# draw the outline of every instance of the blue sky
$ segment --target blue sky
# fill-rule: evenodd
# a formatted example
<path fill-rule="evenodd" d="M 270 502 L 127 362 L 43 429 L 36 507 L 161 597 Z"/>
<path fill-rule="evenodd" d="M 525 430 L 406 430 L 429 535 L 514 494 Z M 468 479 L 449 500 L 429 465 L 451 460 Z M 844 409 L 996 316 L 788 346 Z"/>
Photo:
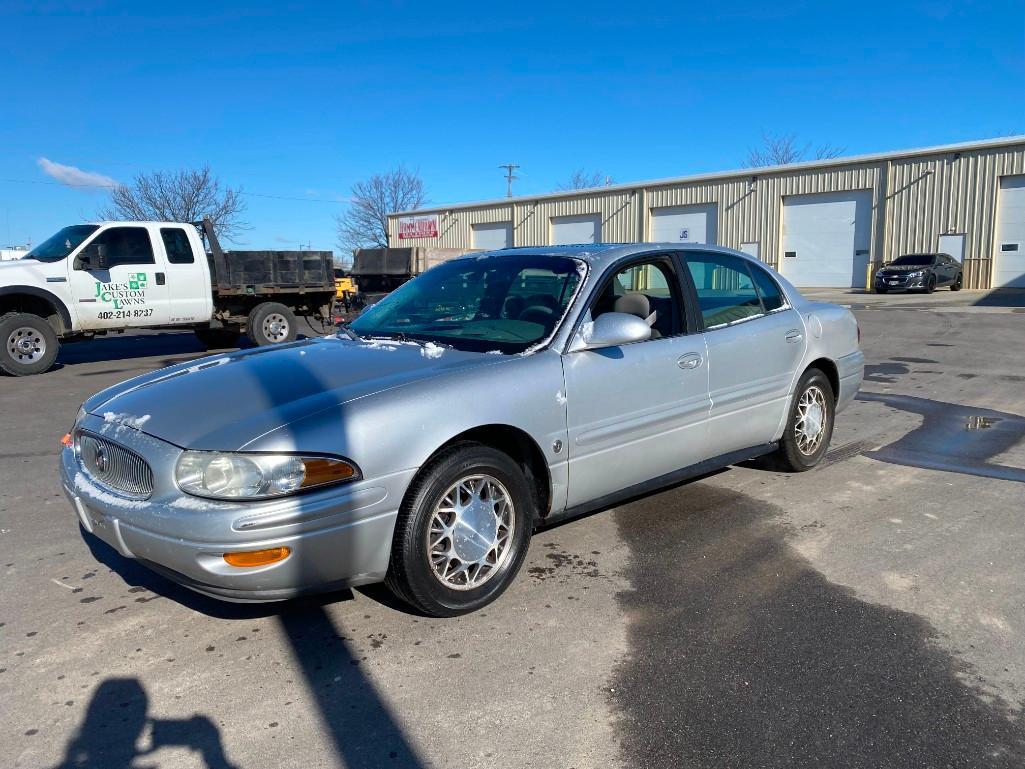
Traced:
<path fill-rule="evenodd" d="M 577 168 L 602 171 L 619 182 L 737 168 L 764 132 L 796 133 L 808 142 L 833 144 L 855 154 L 1025 133 L 1025 4 L 1012 2 L 684 2 L 491 3 L 336 2 L 330 3 L 76 3 L 0 0 L 0 243 L 39 241 L 67 222 L 94 218 L 105 193 L 65 187 L 54 179 L 68 174 L 40 159 L 125 182 L 138 172 L 210 165 L 223 181 L 249 192 L 245 243 L 254 248 L 335 248 L 334 221 L 353 182 L 401 164 L 421 171 L 433 204 L 493 198 L 506 192 L 499 163 L 520 163 L 516 194 L 548 193 Z"/>

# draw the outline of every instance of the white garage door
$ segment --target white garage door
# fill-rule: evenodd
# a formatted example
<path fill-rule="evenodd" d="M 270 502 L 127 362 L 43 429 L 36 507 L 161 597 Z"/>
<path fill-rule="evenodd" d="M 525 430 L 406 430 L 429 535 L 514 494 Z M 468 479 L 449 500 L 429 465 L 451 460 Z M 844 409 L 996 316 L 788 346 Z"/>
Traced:
<path fill-rule="evenodd" d="M 998 204 L 997 236 L 993 287 L 1004 287 L 1025 288 L 1025 176 L 1001 177 Z"/>
<path fill-rule="evenodd" d="M 783 205 L 783 256 L 780 261 L 782 274 L 797 286 L 814 287 L 864 287 L 870 254 L 872 210 L 871 205 L 871 190 L 860 190 L 785 197 Z"/>
<path fill-rule="evenodd" d="M 506 248 L 512 246 L 512 222 L 498 222 L 497 223 L 475 224 L 471 226 L 471 247 L 476 249 L 491 250 Z"/>
<path fill-rule="evenodd" d="M 716 229 L 717 207 L 715 203 L 698 205 L 651 208 L 650 238 L 651 242 L 678 242 L 712 244 L 716 243 Z"/>
<path fill-rule="evenodd" d="M 551 244 L 556 245 L 587 243 L 601 243 L 601 219 L 599 214 L 556 217 L 551 217 Z"/>

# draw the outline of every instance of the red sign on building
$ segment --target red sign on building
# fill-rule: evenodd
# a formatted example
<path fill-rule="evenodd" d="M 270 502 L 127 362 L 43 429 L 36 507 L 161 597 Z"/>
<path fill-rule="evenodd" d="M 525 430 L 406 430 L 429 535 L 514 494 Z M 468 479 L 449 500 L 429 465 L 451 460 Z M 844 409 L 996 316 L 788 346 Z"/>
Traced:
<path fill-rule="evenodd" d="M 400 218 L 398 222 L 398 239 L 435 238 L 439 237 L 438 217 L 434 215 L 429 216 L 409 217 Z"/>

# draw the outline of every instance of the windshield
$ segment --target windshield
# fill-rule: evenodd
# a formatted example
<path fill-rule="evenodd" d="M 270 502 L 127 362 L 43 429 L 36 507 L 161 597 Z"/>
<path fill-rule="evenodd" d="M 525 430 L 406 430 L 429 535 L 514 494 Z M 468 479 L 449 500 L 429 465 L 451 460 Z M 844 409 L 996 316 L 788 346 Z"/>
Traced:
<path fill-rule="evenodd" d="M 434 267 L 396 290 L 368 309 L 349 325 L 349 330 L 364 338 L 382 337 L 436 342 L 469 351 L 515 353 L 522 352 L 550 337 L 569 305 L 585 271 L 583 264 L 568 258 L 531 255 L 506 254 L 450 261 Z"/>
<path fill-rule="evenodd" d="M 926 254 L 922 255 L 905 255 L 898 258 L 892 262 L 892 265 L 899 266 L 927 266 L 932 264 L 934 259 L 933 255 Z"/>
<path fill-rule="evenodd" d="M 64 228 L 32 250 L 22 258 L 46 262 L 54 262 L 65 258 L 89 236 L 98 229 L 99 225 L 73 225 Z"/>

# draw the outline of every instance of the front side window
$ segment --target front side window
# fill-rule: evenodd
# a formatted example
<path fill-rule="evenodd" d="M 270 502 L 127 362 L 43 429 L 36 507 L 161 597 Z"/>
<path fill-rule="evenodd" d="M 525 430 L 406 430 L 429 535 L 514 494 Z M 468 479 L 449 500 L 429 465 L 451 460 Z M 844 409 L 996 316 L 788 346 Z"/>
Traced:
<path fill-rule="evenodd" d="M 33 249 L 22 258 L 31 259 L 42 262 L 56 262 L 65 258 L 80 245 L 83 241 L 97 230 L 100 225 L 73 225 L 64 228 Z"/>
<path fill-rule="evenodd" d="M 349 325 L 349 330 L 363 338 L 392 338 L 434 342 L 469 351 L 515 353 L 522 352 L 550 337 L 572 301 L 585 271 L 584 264 L 570 258 L 505 254 L 452 260 L 434 267 L 408 282 L 368 309 Z"/>
<path fill-rule="evenodd" d="M 651 339 L 673 336 L 682 332 L 681 304 L 676 285 L 676 274 L 668 261 L 660 259 L 635 263 L 623 268 L 606 281 L 590 308 L 592 319 L 606 312 L 621 312 L 638 316 L 645 320 L 652 329 Z"/>
<path fill-rule="evenodd" d="M 190 264 L 195 262 L 193 250 L 186 232 L 180 228 L 161 228 L 160 233 L 167 256 L 168 262 L 172 264 Z"/>
<path fill-rule="evenodd" d="M 697 292 L 701 314 L 706 329 L 719 327 L 764 314 L 764 310 L 745 260 L 727 254 L 697 254 L 687 256 L 687 266 Z"/>
<path fill-rule="evenodd" d="M 145 227 L 113 227 L 100 233 L 90 245 L 105 245 L 110 268 L 122 265 L 155 264 L 154 255 L 149 233 Z"/>

